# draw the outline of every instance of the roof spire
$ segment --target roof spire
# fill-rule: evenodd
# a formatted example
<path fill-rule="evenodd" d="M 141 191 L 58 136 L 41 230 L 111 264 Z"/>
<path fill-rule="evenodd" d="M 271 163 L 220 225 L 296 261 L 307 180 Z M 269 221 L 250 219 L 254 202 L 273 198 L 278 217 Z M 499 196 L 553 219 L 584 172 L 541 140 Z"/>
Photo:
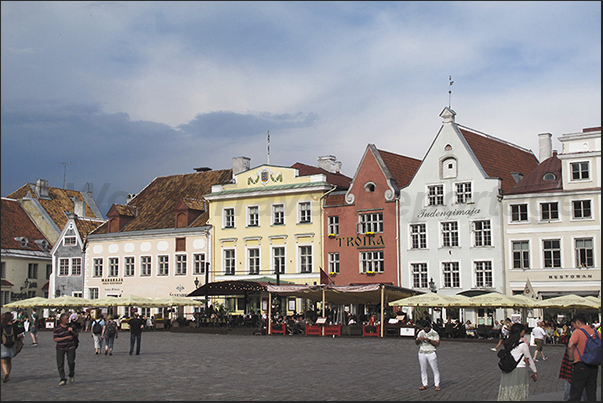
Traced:
<path fill-rule="evenodd" d="M 452 81 L 450 74 L 449 76 L 449 92 L 448 90 L 449 96 L 449 103 L 448 107 L 451 108 L 451 88 L 454 82 L 455 81 Z"/>

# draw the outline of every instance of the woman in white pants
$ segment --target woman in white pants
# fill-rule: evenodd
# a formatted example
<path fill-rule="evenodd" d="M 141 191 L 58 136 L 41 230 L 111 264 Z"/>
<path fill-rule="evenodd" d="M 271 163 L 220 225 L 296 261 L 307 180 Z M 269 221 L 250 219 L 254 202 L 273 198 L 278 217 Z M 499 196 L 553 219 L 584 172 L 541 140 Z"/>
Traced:
<path fill-rule="evenodd" d="M 434 330 L 433 330 L 429 321 L 423 321 L 421 325 L 422 329 L 418 333 L 415 341 L 419 348 L 418 356 L 420 365 L 422 385 L 419 389 L 423 390 L 427 389 L 428 383 L 427 365 L 429 365 L 433 373 L 435 388 L 436 391 L 440 391 L 440 377 L 437 360 L 436 348 L 439 346 L 440 342 L 439 334 Z"/>

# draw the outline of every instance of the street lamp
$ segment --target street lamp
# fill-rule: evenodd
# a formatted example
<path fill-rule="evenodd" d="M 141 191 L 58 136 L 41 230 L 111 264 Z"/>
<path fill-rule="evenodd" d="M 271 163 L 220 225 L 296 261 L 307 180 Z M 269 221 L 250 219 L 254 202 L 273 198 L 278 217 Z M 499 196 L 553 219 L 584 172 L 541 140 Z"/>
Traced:
<path fill-rule="evenodd" d="M 431 278 L 429 284 L 430 291 L 434 293 L 437 293 L 437 288 L 435 283 L 433 279 L 434 278 Z"/>

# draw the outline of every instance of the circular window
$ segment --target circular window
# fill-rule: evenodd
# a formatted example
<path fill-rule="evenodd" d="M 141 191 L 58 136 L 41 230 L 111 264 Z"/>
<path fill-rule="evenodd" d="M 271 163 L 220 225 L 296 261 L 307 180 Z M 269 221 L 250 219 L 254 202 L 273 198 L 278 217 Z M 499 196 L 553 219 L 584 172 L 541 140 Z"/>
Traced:
<path fill-rule="evenodd" d="M 450 151 L 452 150 L 452 146 L 449 144 L 448 143 L 445 147 L 445 151 Z"/>
<path fill-rule="evenodd" d="M 375 184 L 371 182 L 365 184 L 365 191 L 368 192 L 374 192 L 375 190 Z"/>

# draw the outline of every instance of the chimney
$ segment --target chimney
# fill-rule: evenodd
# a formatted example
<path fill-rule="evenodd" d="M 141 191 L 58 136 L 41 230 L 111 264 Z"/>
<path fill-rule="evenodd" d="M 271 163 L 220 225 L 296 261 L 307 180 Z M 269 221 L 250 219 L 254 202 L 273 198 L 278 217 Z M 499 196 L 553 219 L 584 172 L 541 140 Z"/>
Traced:
<path fill-rule="evenodd" d="M 86 202 L 84 201 L 75 201 L 74 204 L 74 214 L 75 214 L 79 217 L 85 217 L 86 215 Z"/>
<path fill-rule="evenodd" d="M 129 204 L 131 200 L 135 198 L 137 194 L 133 193 L 129 193 L 126 198 L 126 204 Z"/>
<path fill-rule="evenodd" d="M 50 199 L 49 195 L 49 191 L 48 180 L 42 179 L 37 179 L 35 190 L 37 197 L 43 199 Z"/>
<path fill-rule="evenodd" d="M 233 177 L 238 174 L 242 172 L 246 171 L 250 169 L 250 163 L 251 159 L 248 157 L 240 156 L 242 157 L 233 157 L 232 161 L 233 171 Z"/>
<path fill-rule="evenodd" d="M 551 141 L 552 133 L 542 133 L 538 134 L 539 140 L 539 162 L 541 162 L 551 157 L 552 157 L 552 139 Z"/>
<path fill-rule="evenodd" d="M 318 167 L 323 169 L 331 173 L 334 173 L 338 172 L 341 168 L 341 163 L 340 161 L 336 161 L 336 157 L 332 155 L 327 155 L 323 156 L 319 156 L 318 159 Z"/>

